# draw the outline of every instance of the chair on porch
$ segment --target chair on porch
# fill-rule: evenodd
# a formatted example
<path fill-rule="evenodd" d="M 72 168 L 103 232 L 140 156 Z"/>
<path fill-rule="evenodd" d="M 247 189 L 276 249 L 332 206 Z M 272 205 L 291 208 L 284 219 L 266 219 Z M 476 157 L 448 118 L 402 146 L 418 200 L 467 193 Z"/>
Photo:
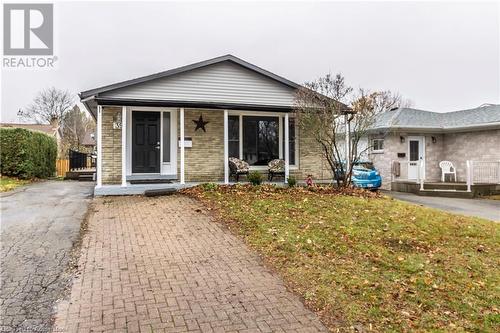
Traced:
<path fill-rule="evenodd" d="M 272 181 L 274 176 L 276 175 L 285 176 L 285 161 L 281 159 L 273 159 L 275 160 L 271 160 L 268 164 L 268 181 Z"/>
<path fill-rule="evenodd" d="M 442 182 L 445 182 L 446 176 L 448 174 L 453 175 L 455 183 L 456 181 L 456 169 L 450 161 L 442 161 L 439 163 L 439 167 L 441 168 L 442 173 L 441 178 Z"/>
<path fill-rule="evenodd" d="M 234 176 L 235 179 L 238 183 L 239 179 L 239 175 L 248 175 L 249 171 L 249 164 L 246 162 L 237 158 L 233 157 L 229 157 L 228 161 L 229 161 L 230 176 Z"/>

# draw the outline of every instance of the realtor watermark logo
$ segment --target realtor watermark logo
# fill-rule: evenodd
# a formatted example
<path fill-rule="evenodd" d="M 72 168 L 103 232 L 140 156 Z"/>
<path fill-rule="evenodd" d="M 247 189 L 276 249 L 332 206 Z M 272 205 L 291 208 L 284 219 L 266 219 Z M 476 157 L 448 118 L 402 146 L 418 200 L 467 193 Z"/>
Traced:
<path fill-rule="evenodd" d="M 49 3 L 40 3 L 28 4 L 24 3 L 14 4 L 4 4 L 3 11 L 3 25 L 4 55 L 2 63 L 4 68 L 53 68 L 57 58 L 54 54 L 54 27 L 53 4 Z"/>

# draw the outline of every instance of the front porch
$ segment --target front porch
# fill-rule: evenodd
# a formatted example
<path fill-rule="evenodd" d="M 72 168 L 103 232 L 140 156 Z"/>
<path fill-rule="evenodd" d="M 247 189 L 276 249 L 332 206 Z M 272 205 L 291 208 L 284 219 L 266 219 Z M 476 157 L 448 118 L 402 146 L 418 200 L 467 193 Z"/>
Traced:
<path fill-rule="evenodd" d="M 413 181 L 404 180 L 406 181 L 395 181 L 391 182 L 391 191 L 411 193 L 423 196 L 450 197 L 459 198 L 472 198 L 492 195 L 500 193 L 500 184 L 474 184 L 470 186 L 470 190 L 469 190 L 466 182 L 435 182 L 431 181 L 423 183 L 423 190 L 421 184 Z"/>
<path fill-rule="evenodd" d="M 441 181 L 438 181 L 433 177 L 426 176 L 430 174 L 439 175 L 436 170 L 432 170 L 430 165 L 425 163 L 425 160 L 410 162 L 392 161 L 391 184 L 391 191 L 413 193 L 418 195 L 427 196 L 465 198 L 470 198 L 500 194 L 500 161 L 477 161 L 469 160 L 465 161 L 465 181 L 461 181 L 460 178 L 451 177 L 451 179 L 458 179 L 458 181 L 443 181 L 448 175 L 443 175 Z M 408 177 L 412 174 L 410 168 L 415 167 L 414 177 Z"/>
<path fill-rule="evenodd" d="M 295 125 L 289 109 L 281 111 L 255 111 L 162 107 L 115 106 L 97 105 L 97 182 L 95 195 L 114 195 L 141 194 L 149 190 L 178 189 L 206 182 L 229 184 L 231 175 L 229 157 L 237 157 L 250 163 L 250 171 L 268 172 L 267 161 L 280 158 L 284 163 L 284 171 L 280 178 L 281 183 L 286 183 L 292 169 L 295 174 L 298 169 L 298 146 L 295 142 Z M 206 130 L 192 124 L 191 120 L 196 123 L 198 119 L 206 123 Z M 260 142 L 264 129 L 268 138 L 265 145 Z"/>

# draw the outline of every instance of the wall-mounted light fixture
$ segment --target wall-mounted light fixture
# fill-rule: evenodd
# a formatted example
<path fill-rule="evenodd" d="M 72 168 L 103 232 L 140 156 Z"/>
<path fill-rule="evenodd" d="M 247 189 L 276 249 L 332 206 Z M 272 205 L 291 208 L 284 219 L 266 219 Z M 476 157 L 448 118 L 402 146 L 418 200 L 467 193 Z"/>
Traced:
<path fill-rule="evenodd" d="M 400 142 L 403 143 L 405 142 L 405 137 L 401 136 L 400 137 Z"/>
<path fill-rule="evenodd" d="M 437 141 L 436 137 L 434 136 L 432 136 L 431 139 L 432 139 L 432 143 L 436 143 Z"/>

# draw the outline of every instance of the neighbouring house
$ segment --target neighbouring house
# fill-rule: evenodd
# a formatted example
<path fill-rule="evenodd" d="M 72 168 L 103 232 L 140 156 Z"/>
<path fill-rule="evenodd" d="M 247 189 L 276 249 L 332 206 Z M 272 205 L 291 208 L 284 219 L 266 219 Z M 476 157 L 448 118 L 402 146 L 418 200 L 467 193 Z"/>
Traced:
<path fill-rule="evenodd" d="M 384 113 L 379 116 L 369 135 L 369 150 L 368 155 L 382 175 L 384 188 L 396 190 L 414 191 L 419 187 L 411 185 L 409 189 L 407 184 L 420 183 L 430 189 L 445 190 L 442 186 L 432 186 L 432 183 L 442 183 L 442 173 L 439 165 L 441 161 L 451 161 L 456 170 L 456 182 L 462 183 L 462 187 L 450 186 L 450 190 L 464 190 L 467 184 L 500 184 L 500 105 L 487 104 L 477 108 L 452 112 L 440 113 L 407 108 L 396 109 Z M 445 183 L 455 182 L 453 175 L 446 175 Z"/>
<path fill-rule="evenodd" d="M 249 163 L 250 169 L 267 172 L 267 163 L 274 159 L 284 159 L 286 175 L 294 175 L 300 180 L 311 174 L 315 180 L 332 180 L 332 175 L 327 162 L 322 158 L 320 147 L 314 140 L 303 135 L 296 125 L 293 117 L 294 95 L 300 85 L 249 63 L 231 55 L 228 55 L 155 74 L 85 91 L 80 93 L 81 101 L 97 120 L 97 177 L 96 194 L 128 194 L 141 193 L 147 188 L 166 187 L 161 183 L 171 182 L 171 186 L 183 186 L 187 183 L 206 182 L 230 182 L 229 157 L 236 157 Z"/>
<path fill-rule="evenodd" d="M 82 139 L 81 146 L 83 146 L 85 151 L 90 153 L 94 152 L 96 148 L 96 144 L 95 133 L 92 131 L 87 131 L 85 134 L 84 138 Z"/>
<path fill-rule="evenodd" d="M 0 123 L 0 127 L 7 128 L 21 128 L 29 130 L 41 132 L 55 138 L 57 143 L 58 149 L 58 155 L 61 155 L 62 149 L 62 134 L 61 130 L 59 126 L 55 126 L 48 124 L 35 124 L 13 123 Z"/>

